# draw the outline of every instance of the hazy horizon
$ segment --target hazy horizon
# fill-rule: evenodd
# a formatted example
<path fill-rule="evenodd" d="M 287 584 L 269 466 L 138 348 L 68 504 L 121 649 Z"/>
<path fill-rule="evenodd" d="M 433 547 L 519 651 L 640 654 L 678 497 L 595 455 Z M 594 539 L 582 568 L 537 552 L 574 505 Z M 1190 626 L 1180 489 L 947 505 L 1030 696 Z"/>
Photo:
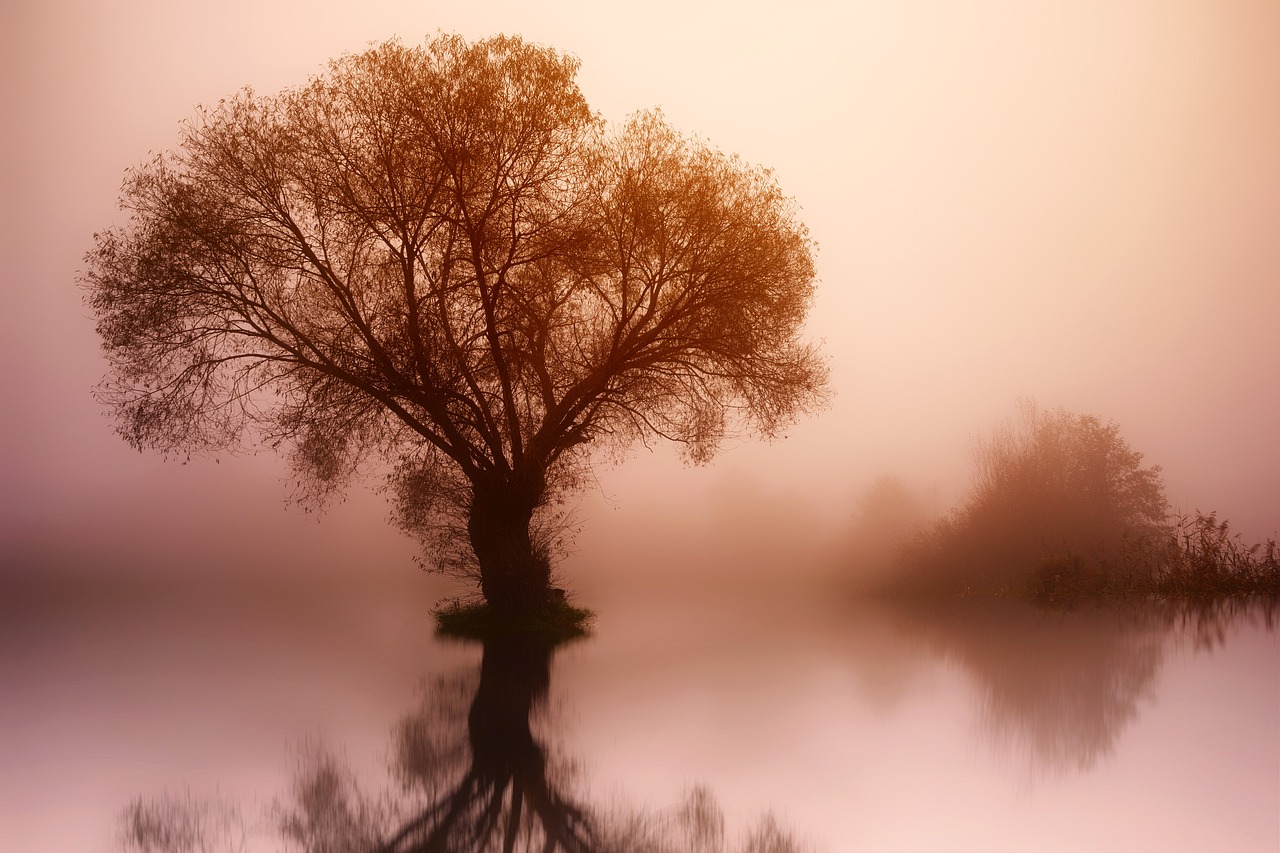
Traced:
<path fill-rule="evenodd" d="M 283 576 L 305 574 L 317 563 L 340 575 L 377 561 L 380 574 L 412 571 L 410 547 L 363 488 L 318 524 L 288 505 L 284 467 L 269 457 L 183 464 L 126 448 L 89 392 L 105 371 L 90 315 L 74 282 L 94 232 L 123 221 L 115 202 L 124 170 L 176 142 L 179 122 L 247 85 L 266 93 L 303 82 L 331 58 L 392 37 L 413 45 L 438 30 L 476 38 L 508 32 L 580 57 L 579 82 L 591 107 L 614 123 L 643 108 L 660 107 L 673 127 L 773 170 L 818 244 L 819 286 L 808 328 L 829 355 L 835 395 L 828 410 L 799 423 L 778 443 L 734 442 L 706 469 L 685 468 L 669 448 L 637 449 L 621 464 L 603 466 L 583 514 L 584 536 L 617 535 L 619 549 L 682 526 L 730 540 L 743 519 L 765 506 L 778 540 L 825 537 L 852 518 L 860 494 L 879 474 L 892 474 L 950 506 L 969 485 L 968 442 L 1012 415 L 1018 396 L 1115 421 L 1146 463 L 1160 465 L 1175 509 L 1216 511 L 1251 543 L 1280 530 L 1280 359 L 1273 351 L 1280 289 L 1280 5 L 1260 2 L 1014 3 L 789 4 L 785 17 L 769 6 L 662 4 L 626 14 L 580 3 L 456 5 L 237 3 L 200 15 L 163 3 L 24 2 L 3 12 L 4 185 L 0 535 L 5 571 L 128 572 L 138 553 L 183 563 L 182 571 L 227 572 L 255 548 L 276 548 Z"/>

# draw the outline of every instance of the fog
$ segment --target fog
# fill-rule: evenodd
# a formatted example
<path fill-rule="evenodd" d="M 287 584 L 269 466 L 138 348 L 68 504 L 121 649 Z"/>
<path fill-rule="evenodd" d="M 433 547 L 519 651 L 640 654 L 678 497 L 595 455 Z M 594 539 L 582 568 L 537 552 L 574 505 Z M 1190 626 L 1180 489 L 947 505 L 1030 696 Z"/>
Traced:
<path fill-rule="evenodd" d="M 171 2 L 17 1 L 2 12 L 4 150 L 0 330 L 0 552 L 6 572 L 127 574 L 158 565 L 183 576 L 231 573 L 266 551 L 283 576 L 408 576 L 414 547 L 386 523 L 380 496 L 360 489 L 320 520 L 286 504 L 286 471 L 270 456 L 168 462 L 127 449 L 89 393 L 106 369 L 75 279 L 93 233 L 122 220 L 114 205 L 124 169 L 175 143 L 180 120 L 247 85 L 265 93 L 302 82 L 329 58 L 393 36 L 411 44 L 440 29 L 473 38 L 508 32 L 579 56 L 585 97 L 610 122 L 658 105 L 674 126 L 773 170 L 818 244 L 819 291 L 808 329 L 829 355 L 834 394 L 829 408 L 773 443 L 732 442 L 708 468 L 687 468 L 669 447 L 637 448 L 623 463 L 602 465 L 579 514 L 583 538 L 565 570 L 589 588 L 625 564 L 660 573 L 658 554 L 684 553 L 687 570 L 727 566 L 726 553 L 766 574 L 832 548 L 873 479 L 888 472 L 947 506 L 965 493 L 970 439 L 1010 416 L 1017 396 L 1116 421 L 1131 445 L 1164 470 L 1170 500 L 1179 510 L 1216 510 L 1252 541 L 1280 528 L 1280 360 L 1274 350 L 1280 294 L 1280 5 L 1246 0 L 1021 3 L 1010 0 L 832 4 L 654 3 L 617 12 L 593 3 L 230 3 L 196 12 Z"/>

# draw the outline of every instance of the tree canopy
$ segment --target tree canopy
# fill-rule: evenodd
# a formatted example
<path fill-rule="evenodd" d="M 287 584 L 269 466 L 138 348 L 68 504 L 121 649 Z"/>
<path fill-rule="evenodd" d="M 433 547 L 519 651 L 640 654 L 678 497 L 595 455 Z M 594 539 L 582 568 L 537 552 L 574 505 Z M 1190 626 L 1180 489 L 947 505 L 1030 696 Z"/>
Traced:
<path fill-rule="evenodd" d="M 449 529 L 449 520 L 466 519 L 465 548 L 435 554 L 473 566 L 488 598 L 514 577 L 534 578 L 522 596 L 547 588 L 537 512 L 578 480 L 595 446 L 619 450 L 654 436 L 677 441 L 694 462 L 709 459 L 725 437 L 744 430 L 770 436 L 824 397 L 826 365 L 800 332 L 814 289 L 813 243 L 771 174 L 672 130 L 657 111 L 641 113 L 613 128 L 590 110 L 575 82 L 576 59 L 503 35 L 476 43 L 440 35 L 415 48 L 392 42 L 335 60 L 308 84 L 265 97 L 246 89 L 187 122 L 177 147 L 127 172 L 121 201 L 130 221 L 97 235 L 82 278 L 111 369 L 98 396 L 114 410 L 121 434 L 135 447 L 192 453 L 266 444 L 289 453 L 303 498 L 321 499 L 367 469 L 389 470 L 403 526 L 418 533 Z"/>

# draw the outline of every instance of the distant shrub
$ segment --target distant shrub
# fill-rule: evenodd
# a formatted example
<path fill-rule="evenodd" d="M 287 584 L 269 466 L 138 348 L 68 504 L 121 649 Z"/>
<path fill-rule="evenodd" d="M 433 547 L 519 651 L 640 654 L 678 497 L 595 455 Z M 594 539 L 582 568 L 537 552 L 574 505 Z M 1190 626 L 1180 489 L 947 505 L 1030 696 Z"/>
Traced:
<path fill-rule="evenodd" d="M 1142 467 L 1142 454 L 1131 449 L 1115 424 L 1061 410 L 1043 411 L 1030 402 L 1021 402 L 1019 418 L 975 443 L 975 482 L 968 501 L 900 550 L 898 563 L 903 581 L 943 591 L 1014 591 L 1061 582 L 1097 584 L 1125 554 L 1146 549 L 1168 535 L 1168 506 L 1158 466 Z"/>

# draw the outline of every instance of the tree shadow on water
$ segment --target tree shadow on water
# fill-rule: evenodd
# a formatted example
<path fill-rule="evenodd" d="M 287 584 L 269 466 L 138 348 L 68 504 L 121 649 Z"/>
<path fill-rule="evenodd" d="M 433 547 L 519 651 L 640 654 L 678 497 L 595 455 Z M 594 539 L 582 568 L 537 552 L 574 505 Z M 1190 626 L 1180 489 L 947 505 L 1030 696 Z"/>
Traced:
<path fill-rule="evenodd" d="M 262 821 L 265 849 L 245 841 L 251 836 L 238 806 L 170 796 L 133 802 L 122 815 L 123 848 L 142 853 L 238 853 L 249 850 L 278 849 L 308 853 L 696 853 L 798 853 L 802 846 L 767 814 L 736 843 L 727 842 L 722 811 L 707 788 L 693 788 L 679 806 L 665 811 L 641 811 L 613 805 L 605 809 L 591 802 L 576 765 L 557 754 L 547 707 L 555 644 L 519 636 L 486 638 L 479 670 L 426 684 L 420 704 L 394 724 L 389 758 L 390 784 L 377 794 L 367 791 L 349 766 L 320 744 L 306 744 L 290 792 L 267 811 Z"/>

